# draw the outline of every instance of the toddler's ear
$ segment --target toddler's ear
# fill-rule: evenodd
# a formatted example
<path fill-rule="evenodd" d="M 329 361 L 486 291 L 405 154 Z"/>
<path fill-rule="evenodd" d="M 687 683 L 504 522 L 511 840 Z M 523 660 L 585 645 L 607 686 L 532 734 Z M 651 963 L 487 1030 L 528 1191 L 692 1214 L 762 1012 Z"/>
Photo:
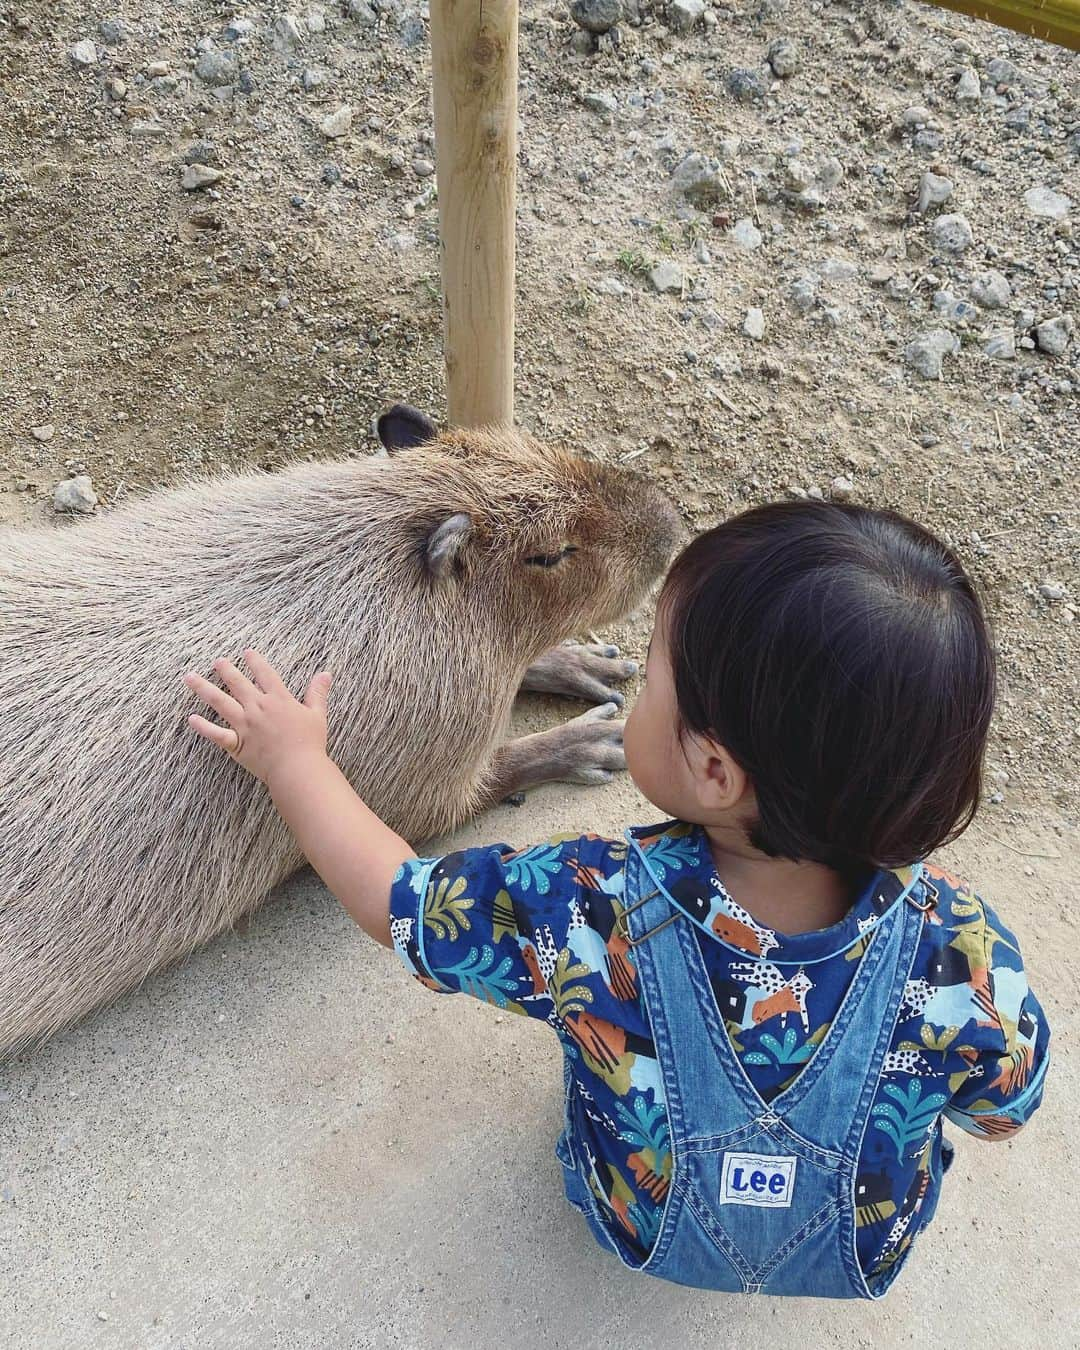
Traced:
<path fill-rule="evenodd" d="M 704 798 L 703 804 L 714 810 L 728 811 L 738 806 L 752 790 L 749 777 L 746 772 L 723 745 L 715 741 L 708 740 L 703 743 L 704 761 L 699 788 Z"/>

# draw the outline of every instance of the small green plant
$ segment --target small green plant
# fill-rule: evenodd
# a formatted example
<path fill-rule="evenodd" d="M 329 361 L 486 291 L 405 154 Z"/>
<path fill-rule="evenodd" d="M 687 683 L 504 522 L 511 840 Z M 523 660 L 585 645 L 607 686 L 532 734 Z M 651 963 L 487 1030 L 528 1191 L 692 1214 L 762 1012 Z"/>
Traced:
<path fill-rule="evenodd" d="M 659 249 L 663 252 L 669 254 L 674 252 L 676 240 L 669 234 L 666 226 L 661 222 L 657 222 L 650 227 L 650 233 Z"/>
<path fill-rule="evenodd" d="M 577 291 L 573 299 L 568 302 L 568 309 L 570 313 L 583 317 L 589 313 L 595 303 L 593 295 L 582 285 Z"/>
<path fill-rule="evenodd" d="M 419 278 L 417 283 L 426 297 L 433 303 L 441 303 L 441 291 L 436 273 L 429 273 Z"/>
<path fill-rule="evenodd" d="M 627 249 L 620 252 L 616 259 L 617 266 L 623 271 L 629 274 L 638 276 L 647 275 L 653 265 L 641 252 Z"/>

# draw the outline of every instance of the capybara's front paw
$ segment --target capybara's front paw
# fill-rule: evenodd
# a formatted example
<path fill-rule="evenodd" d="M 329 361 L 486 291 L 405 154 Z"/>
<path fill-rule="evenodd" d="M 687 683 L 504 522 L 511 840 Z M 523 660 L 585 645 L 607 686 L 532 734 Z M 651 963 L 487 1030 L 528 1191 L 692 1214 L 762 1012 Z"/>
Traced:
<path fill-rule="evenodd" d="M 559 738 L 558 751 L 559 769 L 556 776 L 564 781 L 593 785 L 609 782 L 616 771 L 625 769 L 626 765 L 623 743 L 625 721 L 615 719 L 620 707 L 612 700 L 593 708 L 551 733 Z"/>
<path fill-rule="evenodd" d="M 634 677 L 638 670 L 637 662 L 619 659 L 619 649 L 616 645 L 566 643 L 545 653 L 527 671 L 522 684 L 523 689 L 567 696 L 600 703 L 611 702 L 622 708 L 624 701 L 623 695 L 613 686 Z"/>

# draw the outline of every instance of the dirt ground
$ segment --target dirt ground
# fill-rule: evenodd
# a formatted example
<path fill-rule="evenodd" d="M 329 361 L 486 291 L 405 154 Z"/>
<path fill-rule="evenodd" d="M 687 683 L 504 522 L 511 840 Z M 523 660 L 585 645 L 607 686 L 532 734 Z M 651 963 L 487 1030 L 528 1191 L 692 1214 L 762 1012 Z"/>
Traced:
<path fill-rule="evenodd" d="M 549 1154 L 557 1107 L 532 1067 L 554 1051 L 517 1026 L 475 1051 L 481 1009 L 455 1010 L 412 989 L 380 953 L 354 942 L 320 890 L 301 881 L 252 924 L 33 1057 L 4 1069 L 0 1089 L 0 1344 L 14 1346 L 485 1346 L 911 1344 L 1077 1345 L 1075 1191 L 1064 1126 L 1080 1102 L 1066 993 L 1077 981 L 1076 811 L 1080 805 L 1078 459 L 1080 448 L 1080 113 L 1075 55 L 918 4 L 717 3 L 685 34 L 650 0 L 588 53 L 563 4 L 522 4 L 517 415 L 527 428 L 661 480 L 696 529 L 760 500 L 811 492 L 902 509 L 946 536 L 980 581 L 998 633 L 1002 680 L 984 812 L 955 855 L 1019 934 L 1057 1039 L 1057 1071 L 1031 1131 L 992 1153 L 964 1145 L 955 1205 L 927 1239 L 918 1272 L 877 1311 L 707 1301 L 626 1281 L 570 1226 Z M 103 511 L 129 495 L 228 469 L 372 452 L 372 416 L 398 396 L 438 413 L 443 406 L 429 60 L 423 12 L 393 2 L 282 7 L 201 0 L 18 0 L 0 5 L 0 525 L 54 520 L 53 489 L 71 473 L 90 474 Z M 551 788 L 463 833 L 523 842 L 559 828 L 611 829 L 650 812 L 626 783 L 592 793 Z M 940 380 L 919 375 L 908 346 L 934 331 L 947 349 Z M 794 73 L 774 79 L 765 55 L 781 36 L 795 44 Z M 916 210 L 924 174 L 952 183 L 945 203 Z M 613 630 L 629 655 L 644 653 L 646 622 Z M 686 196 L 688 154 L 705 156 L 703 196 Z M 955 252 L 940 218 L 961 214 L 972 240 Z M 347 105 L 352 125 L 332 138 L 320 124 Z M 748 310 L 761 310 L 762 337 L 743 332 Z M 984 277 L 992 269 L 1008 284 L 993 300 Z"/>

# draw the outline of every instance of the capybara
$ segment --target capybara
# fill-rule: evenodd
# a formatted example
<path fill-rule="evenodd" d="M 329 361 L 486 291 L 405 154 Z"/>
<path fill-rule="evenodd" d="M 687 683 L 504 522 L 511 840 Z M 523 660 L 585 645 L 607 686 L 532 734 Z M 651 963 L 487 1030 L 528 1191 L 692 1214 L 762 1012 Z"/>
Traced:
<path fill-rule="evenodd" d="M 196 702 L 180 681 L 183 673 L 255 645 L 299 691 L 318 668 L 333 671 L 329 749 L 359 793 L 397 832 L 416 841 L 455 826 L 485 805 L 548 778 L 600 781 L 623 763 L 615 700 L 548 732 L 503 744 L 514 695 L 521 685 L 610 701 L 610 683 L 633 670 L 602 648 L 555 645 L 634 608 L 665 566 L 683 530 L 672 504 L 642 478 L 544 446 L 522 432 L 500 429 L 438 432 L 422 414 L 398 404 L 379 420 L 388 454 L 330 463 L 304 463 L 275 474 L 247 473 L 160 492 L 76 527 L 0 532 L 0 1052 L 43 1039 L 235 923 L 302 862 L 264 787 L 186 727 Z"/>

